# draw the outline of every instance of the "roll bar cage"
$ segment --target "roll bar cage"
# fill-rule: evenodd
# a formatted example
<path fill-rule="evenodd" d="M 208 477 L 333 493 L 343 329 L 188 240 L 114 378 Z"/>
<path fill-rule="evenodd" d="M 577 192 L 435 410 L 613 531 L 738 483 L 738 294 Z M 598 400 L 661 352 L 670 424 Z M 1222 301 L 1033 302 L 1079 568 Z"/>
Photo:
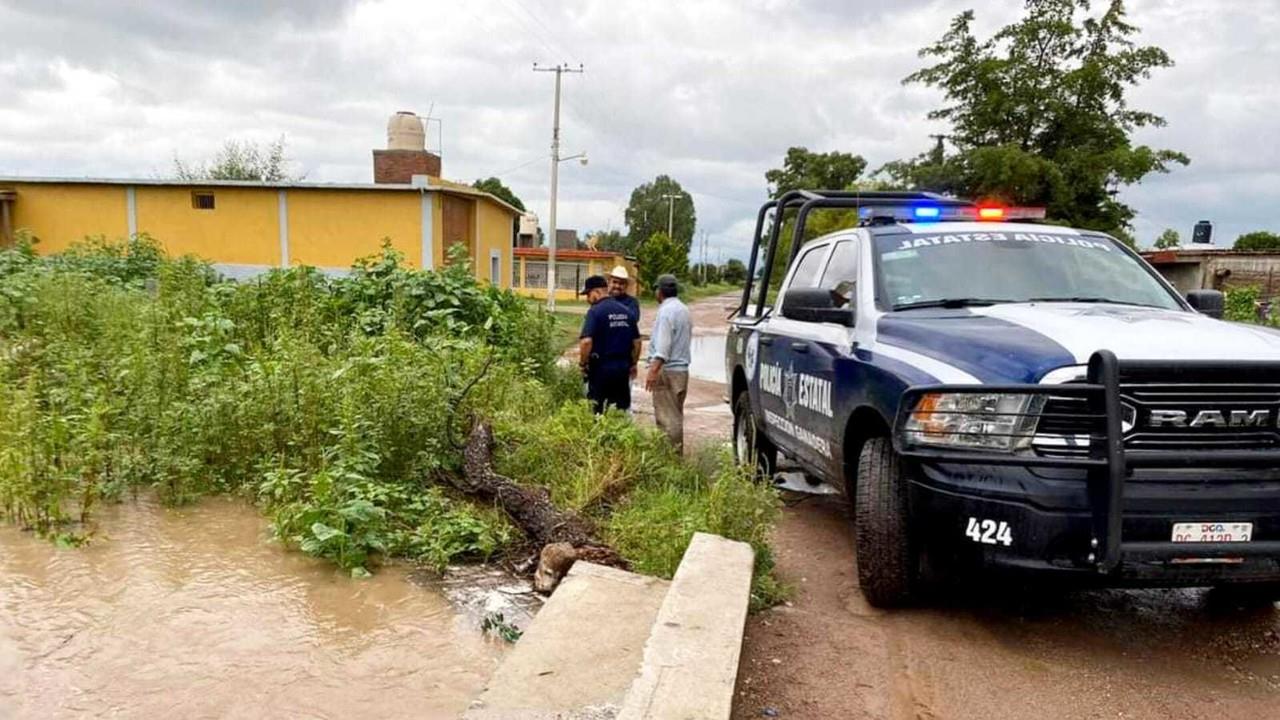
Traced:
<path fill-rule="evenodd" d="M 858 210 L 865 206 L 887 207 L 915 205 L 923 201 L 938 207 L 975 207 L 973 202 L 924 191 L 873 191 L 793 190 L 763 204 L 758 211 L 742 300 L 736 312 L 743 314 L 749 306 L 757 264 L 759 259 L 767 215 L 773 211 L 760 284 L 767 289 L 774 269 L 777 264 L 775 257 L 786 211 L 797 208 L 795 225 L 790 253 L 783 271 L 794 261 L 802 245 L 808 217 L 814 209 L 849 209 Z M 755 316 L 760 317 L 768 289 L 761 293 L 756 305 Z"/>

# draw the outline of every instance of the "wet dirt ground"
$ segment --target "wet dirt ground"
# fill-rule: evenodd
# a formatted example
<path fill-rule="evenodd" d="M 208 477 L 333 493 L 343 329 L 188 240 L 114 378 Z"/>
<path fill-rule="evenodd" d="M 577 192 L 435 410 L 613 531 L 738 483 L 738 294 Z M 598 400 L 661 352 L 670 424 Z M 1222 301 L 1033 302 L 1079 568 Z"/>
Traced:
<path fill-rule="evenodd" d="M 457 610 L 443 595 L 450 589 L 412 580 L 406 568 L 390 565 L 367 580 L 352 580 L 331 565 L 272 543 L 267 524 L 254 507 L 231 499 L 211 498 L 181 509 L 168 509 L 144 499 L 100 509 L 100 535 L 86 548 L 64 549 L 7 525 L 0 525 L 0 718 L 319 718 L 378 717 L 451 718 L 459 716 L 496 666 L 505 648 L 479 633 L 474 614 Z"/>
<path fill-rule="evenodd" d="M 726 320 L 734 301 L 731 296 L 719 296 L 689 303 L 695 330 L 691 351 L 690 377 L 686 399 L 684 425 L 687 442 L 695 441 L 699 444 L 728 442 L 731 432 L 732 413 L 726 402 L 724 355 L 727 327 Z M 643 389 L 644 362 L 642 358 L 639 378 L 633 383 L 632 406 L 634 415 L 646 422 L 653 423 L 652 396 Z M 646 305 L 642 308 L 641 331 L 646 343 L 644 353 L 648 350 L 647 344 L 656 312 L 656 306 Z"/>
<path fill-rule="evenodd" d="M 885 612 L 867 606 L 859 591 L 848 516 L 843 498 L 785 494 L 788 503 L 774 535 L 778 574 L 795 589 L 790 603 L 749 617 L 733 718 L 1035 719 L 1082 718 L 1280 718 L 1280 608 L 1246 610 L 1218 605 L 1213 594 L 1200 590 L 1027 591 L 1015 588 L 970 588 L 945 597 L 934 608 Z M 693 442 L 727 441 L 730 419 L 721 384 L 702 379 L 692 407 L 721 401 L 723 412 L 687 413 L 686 431 Z M 693 304 L 697 335 L 723 336 L 730 296 Z M 634 396 L 642 408 L 648 396 L 641 391 Z"/>

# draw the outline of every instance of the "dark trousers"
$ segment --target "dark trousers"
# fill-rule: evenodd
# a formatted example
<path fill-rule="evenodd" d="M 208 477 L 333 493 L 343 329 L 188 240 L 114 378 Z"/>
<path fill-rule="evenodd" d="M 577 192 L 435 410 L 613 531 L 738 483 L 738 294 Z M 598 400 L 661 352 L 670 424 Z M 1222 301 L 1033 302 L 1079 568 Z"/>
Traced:
<path fill-rule="evenodd" d="M 587 384 L 587 398 L 593 402 L 595 414 L 603 413 L 606 405 L 610 405 L 624 411 L 630 409 L 631 401 L 630 372 L 629 368 L 618 369 L 595 369 L 588 375 Z"/>

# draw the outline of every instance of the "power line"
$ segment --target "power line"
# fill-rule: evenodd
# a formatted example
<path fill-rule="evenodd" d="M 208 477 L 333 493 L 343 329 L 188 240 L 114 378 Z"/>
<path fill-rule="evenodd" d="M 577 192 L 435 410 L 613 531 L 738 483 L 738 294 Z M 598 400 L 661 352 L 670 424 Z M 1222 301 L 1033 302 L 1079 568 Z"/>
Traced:
<path fill-rule="evenodd" d="M 504 8 L 507 12 L 515 21 L 523 26 L 528 31 L 532 31 L 528 33 L 553 55 L 563 55 L 562 51 L 553 47 L 545 40 L 526 22 L 508 6 L 504 4 Z"/>
<path fill-rule="evenodd" d="M 519 0 L 511 0 L 519 7 L 538 25 L 547 33 L 548 37 L 554 38 L 554 33 L 538 18 L 536 14 L 532 13 L 524 3 Z"/>
<path fill-rule="evenodd" d="M 494 174 L 494 176 L 499 178 L 540 161 L 544 160 L 547 157 L 542 154 L 527 161 L 506 170 Z"/>

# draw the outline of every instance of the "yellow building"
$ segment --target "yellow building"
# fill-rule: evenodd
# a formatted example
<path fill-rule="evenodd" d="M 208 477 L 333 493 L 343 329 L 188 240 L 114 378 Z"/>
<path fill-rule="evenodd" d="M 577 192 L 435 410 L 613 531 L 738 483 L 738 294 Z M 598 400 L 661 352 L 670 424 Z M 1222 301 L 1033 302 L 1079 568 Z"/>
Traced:
<path fill-rule="evenodd" d="M 486 192 L 419 175 L 410 183 L 347 184 L 204 181 L 197 184 L 179 181 L 0 177 L 0 221 L 5 221 L 2 239 L 10 239 L 17 230 L 27 229 L 39 239 L 38 252 L 56 253 L 89 236 L 124 237 L 146 232 L 174 255 L 192 254 L 208 260 L 230 277 L 246 277 L 273 267 L 309 265 L 328 270 L 347 270 L 355 259 L 378 252 L 383 238 L 388 238 L 413 267 L 440 268 L 448 248 L 459 243 L 466 247 L 478 277 L 504 287 L 511 287 L 513 228 L 520 211 Z"/>
<path fill-rule="evenodd" d="M 586 278 L 592 275 L 607 275 L 618 265 L 626 269 L 631 279 L 630 289 L 632 294 L 639 294 L 640 290 L 638 281 L 636 261 L 619 253 L 594 250 L 556 249 L 556 299 L 573 300 L 581 289 Z M 518 293 L 532 297 L 546 298 L 547 292 L 548 249 L 544 247 L 533 248 L 515 247 L 511 273 L 514 280 L 510 287 Z"/>
<path fill-rule="evenodd" d="M 230 277 L 248 277 L 274 267 L 308 265 L 331 271 L 346 271 L 357 258 L 378 253 L 386 237 L 413 267 L 440 268 L 450 247 L 465 246 L 476 276 L 505 288 L 511 287 L 512 247 L 519 210 L 496 197 L 468 186 L 441 180 L 441 157 L 425 148 L 423 120 L 410 112 L 397 112 L 387 122 L 387 148 L 372 150 L 374 184 L 106 179 L 0 177 L 0 244 L 12 242 L 16 231 L 26 229 L 39 239 L 38 252 L 59 252 L 91 235 L 117 239 L 144 232 L 162 244 L 171 255 L 193 254 L 209 261 Z"/>

